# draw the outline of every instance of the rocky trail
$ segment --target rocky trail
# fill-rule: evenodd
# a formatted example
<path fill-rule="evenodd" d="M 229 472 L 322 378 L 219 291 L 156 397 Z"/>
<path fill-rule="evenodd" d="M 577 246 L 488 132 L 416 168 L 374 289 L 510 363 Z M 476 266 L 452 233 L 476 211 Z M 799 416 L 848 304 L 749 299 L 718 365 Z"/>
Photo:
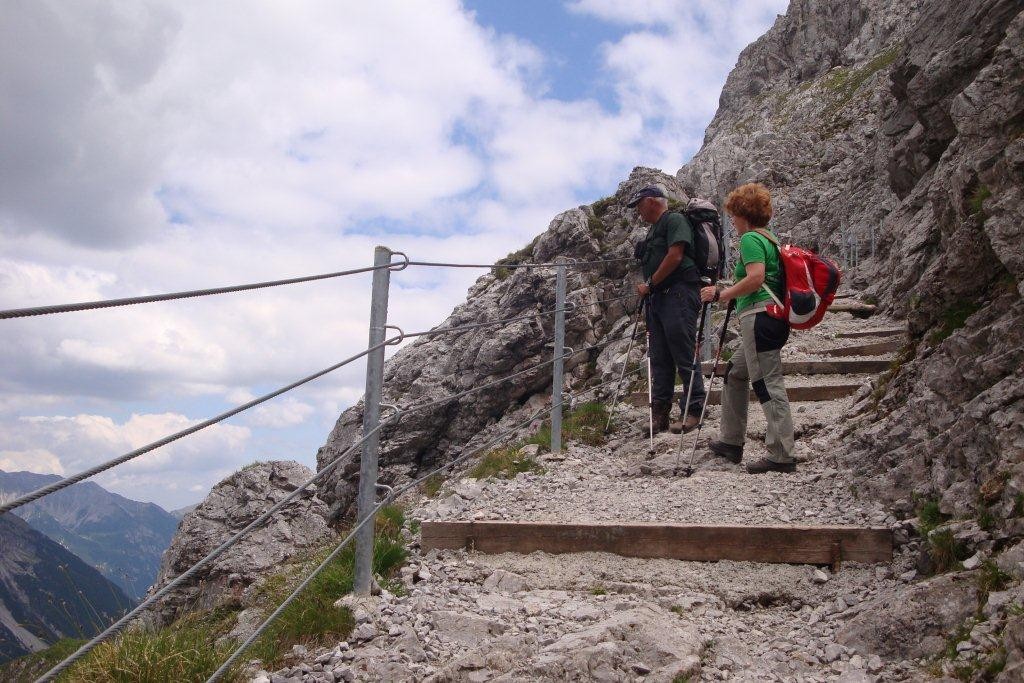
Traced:
<path fill-rule="evenodd" d="M 884 613 L 891 620 L 900 607 L 888 604 L 889 595 L 917 578 L 917 554 L 906 547 L 911 529 L 881 506 L 860 498 L 850 475 L 840 466 L 839 441 L 843 420 L 857 401 L 869 400 L 872 374 L 788 376 L 786 384 L 856 382 L 863 386 L 856 395 L 825 401 L 793 403 L 800 463 L 796 474 L 747 475 L 739 466 L 706 454 L 706 441 L 717 434 L 717 409 L 712 407 L 699 442 L 693 477 L 675 475 L 677 435 L 657 435 L 653 457 L 642 434 L 647 409 L 620 403 L 611 439 L 597 447 L 570 442 L 561 454 L 538 453 L 543 472 L 525 472 L 511 479 L 450 478 L 435 497 L 418 496 L 407 502 L 411 520 L 491 520 L 660 522 L 758 525 L 787 524 L 859 525 L 892 528 L 899 547 L 891 564 L 868 565 L 846 562 L 836 574 L 826 567 L 721 561 L 705 563 L 628 558 L 604 553 L 487 555 L 463 550 L 419 552 L 416 532 L 406 533 L 415 553 L 401 574 L 406 595 L 384 592 L 367 600 L 346 599 L 357 617 L 351 640 L 264 680 L 428 680 L 441 681 L 558 680 L 649 681 L 728 680 L 866 681 L 927 679 L 925 658 L 884 657 L 862 644 L 879 639 L 877 620 Z M 812 332 L 794 334 L 785 360 L 823 360 L 822 349 L 876 341 L 862 332 L 894 329 L 892 321 L 834 314 Z M 756 404 L 751 406 L 746 459 L 763 456 L 764 420 Z M 682 457 L 684 466 L 694 437 L 686 435 Z"/>

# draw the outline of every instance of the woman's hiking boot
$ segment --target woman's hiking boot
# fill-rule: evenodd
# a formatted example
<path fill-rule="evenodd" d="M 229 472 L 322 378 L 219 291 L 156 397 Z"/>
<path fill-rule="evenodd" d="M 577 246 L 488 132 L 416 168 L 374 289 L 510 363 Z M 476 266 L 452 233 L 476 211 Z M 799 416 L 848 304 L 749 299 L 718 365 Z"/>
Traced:
<path fill-rule="evenodd" d="M 709 444 L 709 449 L 713 455 L 724 458 L 729 461 L 736 464 L 740 463 L 742 459 L 744 447 L 725 443 L 721 441 L 712 440 Z"/>
<path fill-rule="evenodd" d="M 763 458 L 748 464 L 746 467 L 747 472 L 751 474 L 759 474 L 769 472 L 792 473 L 796 471 L 796 462 L 794 461 L 783 463 L 772 461 L 767 458 Z"/>

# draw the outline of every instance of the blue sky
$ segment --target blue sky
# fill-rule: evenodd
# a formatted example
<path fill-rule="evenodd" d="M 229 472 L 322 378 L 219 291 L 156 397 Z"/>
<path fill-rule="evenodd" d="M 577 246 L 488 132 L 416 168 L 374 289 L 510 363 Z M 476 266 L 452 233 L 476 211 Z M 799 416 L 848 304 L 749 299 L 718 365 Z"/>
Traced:
<path fill-rule="evenodd" d="M 8 6 L 0 30 L 0 227 L 5 247 L 0 266 L 0 308 L 10 308 L 275 279 L 367 265 L 380 241 L 415 258 L 490 262 L 528 243 L 558 212 L 611 194 L 636 164 L 673 172 L 697 150 L 726 76 L 743 47 L 770 27 L 785 0 L 620 0 L 431 2 L 306 0 L 294 3 L 148 0 L 129 4 L 43 1 Z M 0 469 L 69 474 L 125 452 L 347 357 L 365 345 L 369 277 L 359 276 L 268 291 L 1 323 L 0 351 L 9 361 L 0 374 Z M 340 411 L 360 397 L 364 368 L 355 364 L 266 406 L 144 457 L 96 481 L 124 495 L 172 508 L 196 502 L 220 479 L 255 459 L 294 459 L 310 465 Z M 389 318 L 407 330 L 428 329 L 444 318 L 480 273 L 410 270 L 396 275 Z"/>

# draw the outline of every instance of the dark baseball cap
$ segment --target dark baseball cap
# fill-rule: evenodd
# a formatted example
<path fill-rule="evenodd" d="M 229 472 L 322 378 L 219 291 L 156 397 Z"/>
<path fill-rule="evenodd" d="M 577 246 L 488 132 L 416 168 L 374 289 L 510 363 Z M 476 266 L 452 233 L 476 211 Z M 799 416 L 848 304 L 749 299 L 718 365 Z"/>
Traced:
<path fill-rule="evenodd" d="M 665 191 L 660 185 L 652 185 L 651 186 L 647 186 L 633 193 L 628 201 L 626 206 L 630 208 L 635 207 L 643 198 L 650 197 L 654 197 L 667 198 Z"/>

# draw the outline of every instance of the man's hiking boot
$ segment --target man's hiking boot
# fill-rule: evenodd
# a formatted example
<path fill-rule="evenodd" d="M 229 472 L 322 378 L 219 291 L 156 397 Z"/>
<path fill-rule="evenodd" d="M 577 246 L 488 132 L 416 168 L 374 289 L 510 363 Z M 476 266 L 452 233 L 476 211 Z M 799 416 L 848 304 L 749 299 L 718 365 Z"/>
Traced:
<path fill-rule="evenodd" d="M 792 473 L 796 471 L 796 462 L 792 461 L 787 463 L 780 463 L 763 458 L 748 464 L 746 467 L 747 472 L 751 474 L 759 474 L 769 472 Z"/>
<path fill-rule="evenodd" d="M 698 426 L 700 422 L 699 415 L 691 414 L 687 415 L 685 420 L 680 420 L 672 422 L 669 429 L 671 433 L 675 434 L 686 433 L 690 432 Z"/>
<path fill-rule="evenodd" d="M 709 448 L 712 454 L 723 458 L 733 463 L 737 464 L 741 462 L 743 454 L 743 446 L 739 446 L 725 443 L 720 441 L 710 441 Z"/>
<path fill-rule="evenodd" d="M 669 430 L 669 415 L 671 408 L 671 402 L 665 401 L 654 400 L 651 406 L 653 429 L 654 434 Z"/>

